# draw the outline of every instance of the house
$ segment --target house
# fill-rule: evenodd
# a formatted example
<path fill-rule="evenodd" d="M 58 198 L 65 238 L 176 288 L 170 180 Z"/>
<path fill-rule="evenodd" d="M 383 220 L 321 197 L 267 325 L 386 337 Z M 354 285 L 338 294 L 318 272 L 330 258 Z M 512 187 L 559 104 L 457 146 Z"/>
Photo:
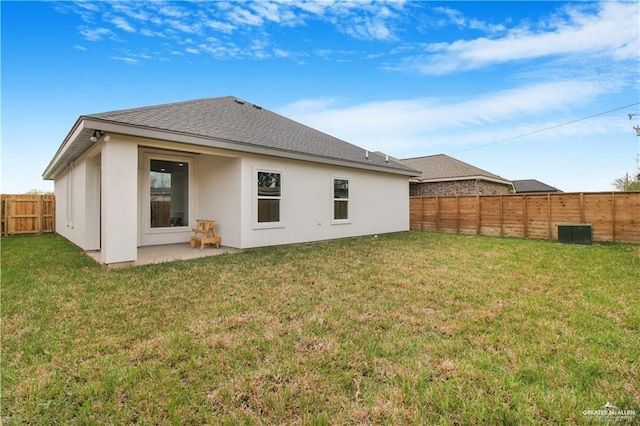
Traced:
<path fill-rule="evenodd" d="M 515 188 L 515 192 L 519 194 L 524 193 L 541 193 L 558 192 L 562 192 L 562 191 L 552 186 L 546 184 L 535 179 L 529 179 L 525 180 L 516 180 L 512 181 Z"/>
<path fill-rule="evenodd" d="M 399 160 L 408 167 L 421 171 L 421 175 L 411 178 L 410 183 L 410 196 L 445 196 L 468 195 L 503 195 L 515 192 L 512 182 L 499 176 L 444 154 L 404 159 Z"/>
<path fill-rule="evenodd" d="M 54 180 L 56 199 L 56 231 L 85 250 L 99 250 L 104 265 L 136 261 L 138 247 L 188 242 L 196 219 L 216 220 L 216 230 L 226 246 L 240 249 L 409 230 L 408 178 L 419 173 L 409 167 L 301 124 L 254 104 L 232 97 L 220 97 L 79 116 L 43 174 L 44 179 Z"/>

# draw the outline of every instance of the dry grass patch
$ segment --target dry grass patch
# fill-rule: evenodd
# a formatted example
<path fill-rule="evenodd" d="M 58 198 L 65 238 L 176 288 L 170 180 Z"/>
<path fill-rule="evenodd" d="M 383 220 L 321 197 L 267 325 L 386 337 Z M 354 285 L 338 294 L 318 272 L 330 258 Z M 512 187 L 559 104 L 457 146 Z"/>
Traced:
<path fill-rule="evenodd" d="M 551 242 L 422 233 L 400 234 L 252 250 L 239 254 L 106 271 L 58 236 L 6 238 L 2 242 L 2 420 L 7 424 L 115 423 L 258 424 L 472 424 L 588 423 L 582 411 L 601 408 L 608 400 L 622 409 L 639 410 L 640 308 L 636 299 L 640 262 L 636 245 L 567 246 Z"/>

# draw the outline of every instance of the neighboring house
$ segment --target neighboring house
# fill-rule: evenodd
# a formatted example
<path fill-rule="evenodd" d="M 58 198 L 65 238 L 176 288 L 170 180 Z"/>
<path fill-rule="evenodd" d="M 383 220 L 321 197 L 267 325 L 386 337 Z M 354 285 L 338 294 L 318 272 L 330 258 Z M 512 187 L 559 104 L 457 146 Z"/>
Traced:
<path fill-rule="evenodd" d="M 514 188 L 511 181 L 451 157 L 443 154 L 399 160 L 404 164 L 413 169 L 420 170 L 422 174 L 410 180 L 410 196 L 417 196 L 497 195 L 514 193 Z"/>
<path fill-rule="evenodd" d="M 99 250 L 104 264 L 136 261 L 138 246 L 188 242 L 196 219 L 213 219 L 225 246 L 244 248 L 321 240 L 409 230 L 408 178 L 419 173 L 409 167 L 325 134 L 255 105 L 232 97 L 222 97 L 79 116 L 42 176 L 55 181 L 56 205 L 56 231 L 85 250 Z"/>
<path fill-rule="evenodd" d="M 541 193 L 558 192 L 562 192 L 562 191 L 554 187 L 534 179 L 528 179 L 526 180 L 516 180 L 512 181 L 515 188 L 515 192 L 519 194 L 522 193 Z"/>

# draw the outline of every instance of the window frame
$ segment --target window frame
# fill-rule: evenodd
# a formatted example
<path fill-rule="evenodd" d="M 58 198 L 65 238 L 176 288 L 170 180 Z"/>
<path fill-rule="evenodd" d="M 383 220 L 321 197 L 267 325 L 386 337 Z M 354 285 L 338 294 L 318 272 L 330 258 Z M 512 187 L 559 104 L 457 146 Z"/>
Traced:
<path fill-rule="evenodd" d="M 352 223 L 351 214 L 351 180 L 349 177 L 334 175 L 332 175 L 331 180 L 331 198 L 332 202 L 331 207 L 331 224 L 348 224 Z M 335 184 L 337 180 L 347 181 L 347 198 L 337 198 L 335 192 Z M 346 203 L 347 207 L 347 217 L 342 219 L 337 219 L 335 216 L 335 208 L 336 202 L 341 202 Z"/>
<path fill-rule="evenodd" d="M 143 206 L 141 206 L 144 214 L 142 218 L 144 234 L 146 235 L 189 232 L 195 223 L 194 215 L 195 181 L 196 170 L 194 164 L 194 157 L 180 154 L 174 155 L 168 153 L 156 151 L 145 151 L 142 156 L 144 181 L 141 189 L 144 196 L 142 200 Z M 178 226 L 156 227 L 151 227 L 151 181 L 150 176 L 152 160 L 166 161 L 187 164 L 188 169 L 187 182 L 188 187 L 187 190 L 187 205 L 188 211 L 186 219 L 188 223 Z"/>
<path fill-rule="evenodd" d="M 253 229 L 263 229 L 284 228 L 284 218 L 283 220 L 284 212 L 283 203 L 284 197 L 284 175 L 283 171 L 263 168 L 254 168 L 253 177 L 253 183 L 254 193 L 253 202 L 254 206 L 253 213 Z M 279 178 L 280 190 L 279 195 L 275 196 L 267 196 L 259 194 L 258 183 L 258 179 L 259 173 L 266 173 L 277 174 L 281 177 Z M 277 200 L 279 203 L 278 209 L 279 213 L 278 221 L 264 222 L 259 222 L 259 200 Z"/>

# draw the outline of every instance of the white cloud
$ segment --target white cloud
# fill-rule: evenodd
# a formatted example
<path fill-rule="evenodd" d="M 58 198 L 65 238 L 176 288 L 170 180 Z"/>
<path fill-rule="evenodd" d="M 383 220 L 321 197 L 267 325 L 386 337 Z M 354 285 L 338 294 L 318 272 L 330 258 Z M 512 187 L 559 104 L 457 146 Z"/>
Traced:
<path fill-rule="evenodd" d="M 155 31 L 152 30 L 147 28 L 144 28 L 140 30 L 140 34 L 145 35 L 143 36 L 151 37 L 166 38 L 166 35 L 163 33 Z"/>
<path fill-rule="evenodd" d="M 237 28 L 236 26 L 229 23 L 213 20 L 207 20 L 205 23 L 206 26 L 215 30 L 225 33 L 231 33 Z"/>
<path fill-rule="evenodd" d="M 241 26 L 244 25 L 255 26 L 259 26 L 263 24 L 263 18 L 245 9 L 239 8 L 241 7 L 236 7 L 228 16 L 231 20 L 233 24 Z"/>
<path fill-rule="evenodd" d="M 346 33 L 356 38 L 368 40 L 384 40 L 395 39 L 393 32 L 383 20 L 373 20 L 369 18 L 363 18 L 355 21 L 355 24 L 354 24 L 345 30 Z"/>
<path fill-rule="evenodd" d="M 200 32 L 201 27 L 199 23 L 192 23 L 175 19 L 169 19 L 165 21 L 165 24 L 174 29 L 184 33 L 195 34 Z"/>
<path fill-rule="evenodd" d="M 250 5 L 252 10 L 259 16 L 270 21 L 275 22 L 281 22 L 280 9 L 277 3 L 263 2 L 250 3 Z"/>
<path fill-rule="evenodd" d="M 234 58 L 243 57 L 244 51 L 232 43 L 224 43 L 217 39 L 213 38 L 208 38 L 205 42 L 201 43 L 197 46 L 199 51 L 203 53 L 207 53 L 214 57 L 219 58 Z"/>
<path fill-rule="evenodd" d="M 93 12 L 97 12 L 100 10 L 99 5 L 93 2 L 81 1 L 76 1 L 73 5 L 79 8 Z"/>
<path fill-rule="evenodd" d="M 577 54 L 590 58 L 604 56 L 618 60 L 638 57 L 637 4 L 618 2 L 595 4 L 568 4 L 562 12 L 533 28 L 523 24 L 506 31 L 502 23 L 495 24 L 468 17 L 449 6 L 432 7 L 412 2 L 354 1 L 261 1 L 256 2 L 192 2 L 187 6 L 181 3 L 137 2 L 99 3 L 85 7 L 73 6 L 57 8 L 66 13 L 73 12 L 96 23 L 80 28 L 81 34 L 88 40 L 123 39 L 137 30 L 141 35 L 165 39 L 165 52 L 176 50 L 186 34 L 198 39 L 196 43 L 207 43 L 205 39 L 215 33 L 234 34 L 233 57 L 263 58 L 267 57 L 296 58 L 308 55 L 307 51 L 295 51 L 281 42 L 276 46 L 268 36 L 274 27 L 291 27 L 308 25 L 313 22 L 331 25 L 335 30 L 354 38 L 367 41 L 398 41 L 412 20 L 412 10 L 420 8 L 420 17 L 428 20 L 427 26 L 433 25 L 438 16 L 443 16 L 443 24 L 482 31 L 490 36 L 467 40 L 444 42 L 403 44 L 389 43 L 376 52 L 353 52 L 348 56 L 322 55 L 328 51 L 313 45 L 310 51 L 318 52 L 322 58 L 337 61 L 351 61 L 355 59 L 388 57 L 397 58 L 396 63 L 385 67 L 391 70 L 412 70 L 427 74 L 439 75 L 478 69 L 496 64 L 539 58 L 574 58 Z M 250 45 L 257 37 L 267 41 L 260 50 L 238 55 L 234 47 Z M 225 57 L 217 45 L 215 57 Z M 107 22 L 115 26 L 108 29 Z"/>
<path fill-rule="evenodd" d="M 116 2 L 112 4 L 114 11 L 120 12 L 128 17 L 138 21 L 144 22 L 149 20 L 150 16 L 148 12 L 144 10 L 140 9 L 134 9 L 127 4 L 123 2 Z"/>
<path fill-rule="evenodd" d="M 293 56 L 293 54 L 292 53 L 285 50 L 279 49 L 275 48 L 277 49 L 274 49 L 274 55 L 279 58 L 285 58 Z"/>
<path fill-rule="evenodd" d="M 437 20 L 436 26 L 443 27 L 447 25 L 452 24 L 460 28 L 467 28 L 481 31 L 489 33 L 497 33 L 505 30 L 505 26 L 502 24 L 493 24 L 473 18 L 468 18 L 460 11 L 452 8 L 439 6 L 432 9 L 435 13 L 444 15 L 446 19 Z"/>
<path fill-rule="evenodd" d="M 320 16 L 324 14 L 327 9 L 331 6 L 332 2 L 326 1 L 327 2 L 307 1 L 303 1 L 301 2 L 296 2 L 296 6 L 300 9 L 306 12 L 312 13 L 312 14 Z"/>
<path fill-rule="evenodd" d="M 504 135 L 513 136 L 519 126 L 537 126 L 540 121 L 558 123 L 557 118 L 571 111 L 573 106 L 581 106 L 608 89 L 597 83 L 589 81 L 562 81 L 549 83 L 541 83 L 476 96 L 464 101 L 450 101 L 426 98 L 374 102 L 348 107 L 340 107 L 336 99 L 326 98 L 303 100 L 281 108 L 278 112 L 310 126 L 369 149 L 398 154 L 420 147 L 446 142 L 446 145 L 482 143 Z M 481 132 L 485 134 L 485 138 L 480 137 Z"/>
<path fill-rule="evenodd" d="M 460 27 L 464 27 L 466 24 L 466 20 L 463 14 L 459 11 L 455 9 L 447 7 L 434 7 L 434 12 L 444 15 L 447 19 L 447 21 L 444 20 L 440 21 L 440 25 L 443 26 L 449 23 L 451 23 Z"/>
<path fill-rule="evenodd" d="M 403 11 L 404 6 L 404 2 L 353 2 L 349 3 L 337 2 L 330 10 L 331 14 L 327 13 L 329 22 L 333 23 L 344 33 L 356 38 L 364 40 L 398 40 L 397 28 L 401 28 L 401 24 L 406 18 L 407 12 Z"/>
<path fill-rule="evenodd" d="M 106 37 L 113 39 L 117 39 L 116 35 L 110 30 L 106 28 L 101 27 L 95 28 L 81 27 L 80 32 L 87 40 L 92 41 L 98 41 Z"/>
<path fill-rule="evenodd" d="M 115 56 L 110 58 L 113 60 L 115 60 L 124 62 L 130 64 L 138 64 L 140 61 L 137 59 L 129 57 L 121 57 Z"/>
<path fill-rule="evenodd" d="M 189 12 L 182 8 L 177 6 L 164 6 L 160 8 L 159 7 L 158 12 L 163 15 L 174 18 L 181 18 L 185 17 L 189 15 Z"/>
<path fill-rule="evenodd" d="M 427 46 L 424 56 L 408 59 L 405 65 L 424 73 L 437 75 L 482 68 L 493 64 L 559 55 L 585 55 L 609 57 L 615 59 L 632 59 L 637 58 L 639 46 L 637 3 L 606 2 L 598 5 L 597 14 L 587 13 L 582 6 L 570 6 L 567 10 L 568 17 L 562 19 L 556 18 L 545 28 L 536 31 L 525 27 L 511 29 L 504 37 L 491 39 L 484 37 L 472 40 L 460 40 L 450 43 L 434 43 Z"/>
<path fill-rule="evenodd" d="M 348 36 L 362 40 L 396 40 L 399 24 L 408 18 L 402 12 L 405 2 L 359 1 L 352 2 L 336 1 L 253 1 L 249 2 L 189 2 L 189 4 L 176 2 L 107 2 L 92 4 L 86 7 L 72 4 L 55 8 L 64 13 L 77 13 L 89 24 L 79 31 L 87 40 L 96 41 L 106 38 L 126 41 L 127 33 L 138 33 L 150 38 L 155 37 L 165 40 L 165 50 L 170 53 L 178 48 L 170 43 L 181 43 L 185 34 L 200 36 L 202 42 L 213 33 L 235 34 L 234 42 L 239 46 L 249 45 L 247 54 L 238 54 L 234 48 L 228 50 L 235 57 L 267 58 L 275 56 L 283 58 L 297 58 L 309 55 L 304 51 L 295 52 L 282 46 L 275 47 L 268 36 L 273 27 L 294 27 L 308 25 L 311 21 L 327 23 Z M 251 46 L 258 37 L 269 41 L 259 49 Z M 214 49 L 216 57 L 224 57 L 219 45 Z M 107 23 L 113 26 L 109 31 Z"/>
<path fill-rule="evenodd" d="M 113 24 L 118 28 L 127 32 L 132 32 L 130 33 L 136 32 L 135 28 L 130 25 L 124 18 L 120 17 L 114 17 L 109 21 Z"/>

